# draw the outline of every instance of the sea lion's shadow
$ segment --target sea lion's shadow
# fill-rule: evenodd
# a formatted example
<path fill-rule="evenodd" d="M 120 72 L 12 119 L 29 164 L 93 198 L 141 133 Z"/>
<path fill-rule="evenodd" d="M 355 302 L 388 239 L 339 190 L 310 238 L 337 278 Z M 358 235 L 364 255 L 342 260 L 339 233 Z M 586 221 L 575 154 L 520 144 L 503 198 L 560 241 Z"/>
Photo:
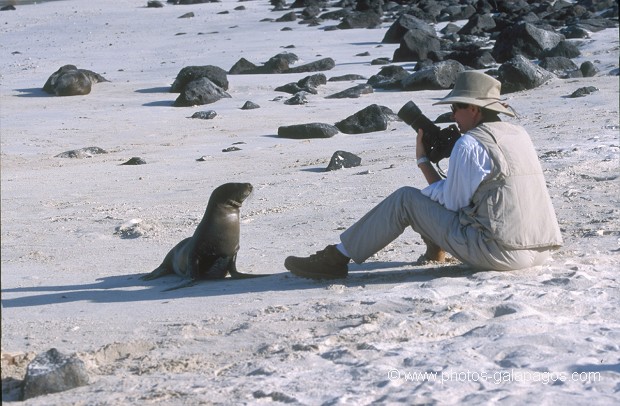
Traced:
<path fill-rule="evenodd" d="M 361 287 L 373 284 L 421 283 L 440 278 L 459 278 L 472 276 L 476 271 L 463 265 L 433 266 L 412 269 L 410 263 L 396 262 L 374 262 L 361 265 L 351 265 L 349 275 L 346 279 L 324 280 L 314 280 L 301 278 L 285 272 L 249 279 L 228 279 L 212 281 L 200 281 L 193 286 L 167 292 L 162 290 L 179 285 L 184 280 L 172 274 L 149 282 L 138 279 L 145 274 L 122 275 L 101 278 L 90 284 L 58 286 L 41 286 L 21 288 L 2 289 L 2 306 L 6 308 L 13 307 L 30 307 L 83 301 L 99 303 L 142 302 L 168 300 L 180 298 L 213 296 L 222 297 L 231 295 L 312 289 L 323 289 L 331 285 L 342 285 L 346 287 Z M 13 298 L 7 298 L 11 293 L 34 292 L 30 295 Z"/>

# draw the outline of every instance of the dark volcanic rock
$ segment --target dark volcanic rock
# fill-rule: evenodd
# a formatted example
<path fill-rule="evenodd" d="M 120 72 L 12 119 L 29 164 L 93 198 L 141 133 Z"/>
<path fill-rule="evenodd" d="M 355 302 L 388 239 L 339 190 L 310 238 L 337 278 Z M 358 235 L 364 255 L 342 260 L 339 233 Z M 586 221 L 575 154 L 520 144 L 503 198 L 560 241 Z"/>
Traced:
<path fill-rule="evenodd" d="M 163 3 L 159 2 L 161 1 L 154 0 L 152 1 L 148 1 L 147 4 L 147 8 L 160 8 L 164 7 Z"/>
<path fill-rule="evenodd" d="M 291 68 L 283 73 L 293 73 L 316 72 L 330 70 L 335 67 L 335 61 L 331 58 L 324 58 L 317 61 L 311 62 L 304 65 L 299 65 L 301 66 Z"/>
<path fill-rule="evenodd" d="M 326 74 L 320 73 L 308 76 L 307 76 L 299 80 L 297 83 L 301 88 L 307 91 L 307 89 L 316 89 L 320 85 L 325 85 L 327 82 Z"/>
<path fill-rule="evenodd" d="M 392 110 L 384 106 L 380 106 L 376 104 L 373 104 L 365 108 L 341 121 L 338 122 L 334 125 L 342 132 L 348 134 L 356 134 L 387 130 L 388 121 L 395 119 L 395 115 Z"/>
<path fill-rule="evenodd" d="M 553 74 L 534 64 L 522 55 L 518 55 L 500 66 L 498 70 L 498 78 L 502 84 L 501 88 L 502 94 L 535 88 L 553 78 Z"/>
<path fill-rule="evenodd" d="M 581 19 L 576 23 L 576 26 L 584 29 L 591 32 L 597 32 L 603 30 L 607 28 L 612 28 L 618 25 L 618 18 L 616 14 L 615 21 L 612 19 L 601 18 L 597 18 Z"/>
<path fill-rule="evenodd" d="M 217 114 L 214 110 L 207 110 L 205 111 L 200 111 L 196 112 L 190 117 L 188 118 L 197 119 L 202 119 L 204 120 L 216 118 Z"/>
<path fill-rule="evenodd" d="M 472 43 L 470 47 L 464 47 L 464 49 L 460 49 L 452 52 L 445 57 L 446 60 L 450 59 L 455 60 L 462 64 L 475 69 L 486 69 L 496 64 L 496 61 L 488 50 L 482 49 L 478 46 Z"/>
<path fill-rule="evenodd" d="M 483 36 L 487 34 L 496 27 L 496 23 L 491 14 L 474 14 L 469 20 L 458 32 L 459 35 L 470 35 Z"/>
<path fill-rule="evenodd" d="M 594 65 L 591 61 L 587 61 L 583 63 L 582 63 L 579 69 L 582 73 L 583 78 L 584 77 L 592 77 L 596 75 L 599 71 Z"/>
<path fill-rule="evenodd" d="M 257 109 L 261 107 L 257 104 L 251 101 L 246 101 L 242 107 L 241 108 L 242 110 L 246 110 Z"/>
<path fill-rule="evenodd" d="M 338 150 L 334 153 L 331 158 L 330 162 L 327 167 L 325 171 L 329 171 L 338 170 L 344 168 L 348 168 L 357 167 L 361 165 L 361 158 L 355 154 L 345 151 Z"/>
<path fill-rule="evenodd" d="M 244 58 L 241 58 L 233 65 L 229 71 L 230 74 L 242 74 L 251 72 L 257 69 L 259 67 L 256 65 Z"/>
<path fill-rule="evenodd" d="M 288 70 L 291 64 L 293 64 L 299 60 L 299 58 L 296 54 L 287 52 L 283 52 L 276 55 L 270 58 L 262 67 L 264 71 L 256 73 L 280 73 L 284 72 Z"/>
<path fill-rule="evenodd" d="M 275 20 L 277 22 L 288 22 L 295 21 L 297 18 L 296 12 L 292 11 L 283 15 Z"/>
<path fill-rule="evenodd" d="M 590 33 L 585 29 L 584 28 L 573 25 L 561 29 L 560 33 L 566 37 L 568 39 L 581 39 L 590 38 Z"/>
<path fill-rule="evenodd" d="M 492 50 L 492 54 L 496 61 L 500 63 L 504 62 L 518 55 L 522 55 L 529 59 L 536 59 L 541 55 L 543 51 L 553 48 L 564 39 L 563 35 L 548 31 L 538 28 L 531 24 L 522 22 L 509 27 L 501 31 Z"/>
<path fill-rule="evenodd" d="M 319 15 L 320 20 L 340 20 L 344 18 L 349 14 L 351 13 L 351 9 L 342 8 L 342 9 L 331 11 L 326 12 Z"/>
<path fill-rule="evenodd" d="M 539 66 L 553 73 L 559 77 L 564 77 L 568 76 L 570 72 L 577 71 L 579 72 L 579 76 L 581 76 L 581 71 L 579 71 L 577 65 L 570 59 L 565 57 L 557 56 L 552 57 L 545 57 L 540 60 Z"/>
<path fill-rule="evenodd" d="M 337 25 L 337 28 L 342 29 L 367 28 L 375 28 L 381 25 L 381 15 L 373 11 L 363 11 L 361 12 L 352 12 L 348 14 L 342 19 L 341 23 Z"/>
<path fill-rule="evenodd" d="M 143 158 L 139 157 L 132 157 L 127 161 L 119 165 L 143 165 L 147 163 Z"/>
<path fill-rule="evenodd" d="M 401 83 L 403 90 L 435 90 L 451 88 L 455 84 L 456 77 L 459 73 L 465 70 L 464 66 L 458 62 L 453 60 L 448 60 L 434 64 L 428 68 L 415 72 L 403 79 Z"/>
<path fill-rule="evenodd" d="M 216 66 L 210 65 L 204 66 L 188 66 L 181 69 L 171 87 L 170 92 L 177 93 L 182 92 L 189 83 L 198 79 L 207 78 L 213 83 L 223 90 L 228 90 L 229 84 L 226 71 Z"/>
<path fill-rule="evenodd" d="M 425 32 L 430 36 L 436 36 L 436 31 L 432 26 L 424 21 L 409 14 L 403 14 L 394 22 L 386 32 L 382 41 L 382 43 L 393 43 L 395 44 L 400 43 L 407 31 L 412 30 L 419 30 Z"/>
<path fill-rule="evenodd" d="M 579 50 L 575 44 L 566 40 L 562 40 L 555 47 L 546 50 L 542 52 L 541 56 L 552 57 L 557 57 L 576 58 L 581 54 Z"/>
<path fill-rule="evenodd" d="M 428 58 L 430 53 L 438 53 L 441 47 L 440 42 L 436 34 L 420 29 L 410 29 L 404 35 L 400 43 L 400 47 L 396 49 L 392 58 L 394 62 L 413 61 L 420 61 Z"/>
<path fill-rule="evenodd" d="M 320 85 L 326 84 L 327 80 L 325 75 L 321 73 L 309 76 L 302 79 L 295 83 L 291 83 L 275 88 L 275 91 L 280 91 L 292 94 L 295 94 L 302 91 L 307 93 L 316 94 L 318 93 L 317 88 Z"/>
<path fill-rule="evenodd" d="M 446 7 L 441 10 L 441 15 L 438 19 L 438 21 L 453 21 L 469 19 L 473 15 L 478 11 L 470 4 L 458 5 L 451 5 Z"/>
<path fill-rule="evenodd" d="M 390 59 L 386 57 L 379 57 L 381 58 L 376 58 L 371 61 L 371 65 L 386 65 L 390 63 Z"/>
<path fill-rule="evenodd" d="M 295 94 L 301 91 L 302 91 L 302 89 L 297 83 L 293 82 L 285 85 L 279 86 L 274 89 L 275 91 L 288 93 L 291 94 Z"/>
<path fill-rule="evenodd" d="M 285 103 L 283 104 L 290 105 L 301 105 L 309 103 L 306 97 L 306 93 L 307 92 L 301 91 L 297 93 L 292 97 L 283 102 Z"/>
<path fill-rule="evenodd" d="M 360 84 L 358 85 L 344 90 L 331 95 L 326 96 L 325 98 L 330 99 L 353 98 L 359 98 L 363 94 L 369 94 L 374 92 L 372 86 L 365 84 Z"/>
<path fill-rule="evenodd" d="M 358 74 L 345 74 L 347 75 L 335 76 L 337 77 L 332 77 L 328 80 L 329 82 L 344 81 L 367 80 L 365 79 L 367 78 L 363 76 Z"/>
<path fill-rule="evenodd" d="M 59 154 L 54 157 L 61 158 L 90 158 L 94 155 L 103 154 L 107 154 L 107 151 L 99 147 L 94 146 L 92 147 L 87 147 L 79 149 L 67 151 Z"/>
<path fill-rule="evenodd" d="M 295 94 L 303 90 L 297 83 L 293 82 L 285 85 L 279 86 L 274 89 L 275 91 L 288 93 L 291 94 Z"/>
<path fill-rule="evenodd" d="M 306 124 L 299 124 L 288 126 L 282 126 L 278 128 L 278 136 L 282 138 L 302 139 L 323 138 L 329 138 L 338 133 L 338 128 L 332 125 L 323 123 L 310 123 Z"/>
<path fill-rule="evenodd" d="M 213 103 L 223 98 L 231 98 L 229 94 L 206 77 L 201 78 L 191 82 L 186 85 L 184 89 L 174 103 L 174 106 L 179 107 L 208 104 Z"/>
<path fill-rule="evenodd" d="M 572 94 L 567 97 L 572 98 L 583 97 L 592 93 L 599 90 L 599 89 L 593 86 L 590 86 L 586 87 L 582 87 L 573 92 Z"/>
<path fill-rule="evenodd" d="M 291 68 L 290 65 L 298 60 L 297 54 L 289 53 L 281 53 L 269 59 L 263 66 L 257 66 L 242 58 L 231 68 L 230 72 L 248 74 L 264 74 L 287 73 L 294 73 L 313 72 L 329 70 L 335 67 L 335 61 L 331 58 L 326 58 L 296 67 Z"/>
<path fill-rule="evenodd" d="M 23 384 L 23 396 L 24 400 L 47 394 L 56 393 L 68 390 L 89 384 L 89 376 L 84 362 L 76 356 L 66 356 L 53 348 L 45 353 L 38 355 L 27 367 L 26 373 Z"/>
<path fill-rule="evenodd" d="M 380 70 L 378 74 L 374 75 L 368 79 L 367 84 L 371 85 L 375 89 L 400 89 L 402 80 L 409 76 L 410 73 L 400 66 L 393 65 L 384 67 Z"/>

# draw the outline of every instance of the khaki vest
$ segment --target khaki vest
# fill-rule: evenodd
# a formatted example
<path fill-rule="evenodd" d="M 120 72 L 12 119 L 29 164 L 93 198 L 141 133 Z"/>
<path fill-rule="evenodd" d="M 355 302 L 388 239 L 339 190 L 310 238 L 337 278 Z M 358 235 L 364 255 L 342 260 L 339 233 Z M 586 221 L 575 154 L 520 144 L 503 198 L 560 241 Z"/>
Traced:
<path fill-rule="evenodd" d="M 504 122 L 482 123 L 468 133 L 481 142 L 488 152 L 492 161 L 492 169 L 490 174 L 480 185 L 473 196 L 471 204 L 460 211 L 461 224 L 477 227 L 489 239 L 508 249 L 556 248 L 562 244 L 562 239 L 555 213 L 546 186 L 542 170 L 536 152 L 529 136 L 523 128 Z"/>

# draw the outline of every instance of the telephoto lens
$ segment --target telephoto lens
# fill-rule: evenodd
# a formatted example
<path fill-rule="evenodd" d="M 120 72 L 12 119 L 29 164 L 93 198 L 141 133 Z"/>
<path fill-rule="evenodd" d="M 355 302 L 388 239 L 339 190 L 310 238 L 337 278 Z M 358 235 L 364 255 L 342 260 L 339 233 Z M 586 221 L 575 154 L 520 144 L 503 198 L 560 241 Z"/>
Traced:
<path fill-rule="evenodd" d="M 397 114 L 403 121 L 417 131 L 421 128 L 423 131 L 424 135 L 434 137 L 439 134 L 440 128 L 424 115 L 418 107 L 413 101 L 409 101 L 403 106 Z"/>

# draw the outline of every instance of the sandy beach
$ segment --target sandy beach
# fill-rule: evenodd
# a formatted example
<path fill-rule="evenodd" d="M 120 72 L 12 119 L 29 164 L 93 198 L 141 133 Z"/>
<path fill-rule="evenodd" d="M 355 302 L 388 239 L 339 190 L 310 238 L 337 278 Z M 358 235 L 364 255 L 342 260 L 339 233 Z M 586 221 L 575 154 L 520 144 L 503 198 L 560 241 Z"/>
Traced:
<path fill-rule="evenodd" d="M 367 80 L 326 82 L 304 105 L 285 105 L 288 95 L 273 89 L 306 77 L 309 73 L 228 75 L 230 97 L 205 106 L 172 107 L 177 94 L 168 91 L 181 68 L 192 65 L 215 65 L 227 71 L 242 57 L 258 65 L 281 52 L 295 53 L 298 65 L 330 57 L 337 65 L 324 73 L 329 78 L 353 73 L 369 78 L 380 70 L 371 60 L 392 57 L 398 45 L 380 43 L 391 22 L 374 29 L 329 30 L 338 21 L 324 21 L 320 26 L 271 21 L 291 10 L 273 11 L 269 2 L 261 0 L 147 8 L 143 0 L 85 2 L 70 0 L 19 6 L 0 13 L 1 260 L 3 402 L 16 401 L 27 364 L 37 355 L 52 348 L 81 358 L 89 372 L 89 385 L 26 400 L 23 405 L 232 404 L 281 403 L 311 405 L 416 404 L 617 404 L 620 391 L 620 243 L 619 28 L 591 33 L 590 38 L 575 40 L 582 54 L 574 62 L 592 61 L 600 72 L 591 78 L 553 79 L 538 88 L 505 95 L 519 118 L 507 118 L 527 128 L 539 155 L 564 239 L 564 244 L 544 266 L 512 272 L 477 272 L 455 261 L 445 265 L 416 263 L 425 248 L 419 236 L 410 230 L 363 265 L 351 265 L 348 279 L 317 282 L 292 276 L 282 265 L 287 255 L 307 255 L 338 241 L 339 234 L 394 190 L 405 185 L 423 188 L 426 182 L 415 164 L 415 135 L 403 121 L 391 121 L 388 130 L 355 135 L 340 133 L 328 139 L 298 140 L 277 137 L 279 126 L 316 122 L 333 124 L 374 103 L 396 111 L 411 99 L 432 119 L 447 111 L 447 107 L 431 105 L 448 91 L 376 91 L 351 100 L 324 98 Z M 241 209 L 241 246 L 236 264 L 241 272 L 269 275 L 258 279 L 213 281 L 170 292 L 161 292 L 180 283 L 177 275 L 146 282 L 138 278 L 156 268 L 174 244 L 194 233 L 213 189 L 226 182 L 252 182 L 255 191 Z M 97 72 L 110 81 L 95 84 L 87 96 L 55 97 L 40 90 L 50 75 L 66 63 Z M 361 167 L 325 172 L 331 155 L 341 149 L 362 157 Z M 108 152 L 83 159 L 56 157 L 66 151 L 95 146 Z M 211 120 L 189 119 L 194 112 L 214 109 L 218 115 Z M 566 97 L 584 85 L 599 89 L 586 97 Z M 133 157 L 142 157 L 146 165 L 120 165 Z M 247 100 L 261 108 L 241 110 Z M 415 62 L 398 64 L 411 71 Z M 194 18 L 178 18 L 191 11 Z"/>

